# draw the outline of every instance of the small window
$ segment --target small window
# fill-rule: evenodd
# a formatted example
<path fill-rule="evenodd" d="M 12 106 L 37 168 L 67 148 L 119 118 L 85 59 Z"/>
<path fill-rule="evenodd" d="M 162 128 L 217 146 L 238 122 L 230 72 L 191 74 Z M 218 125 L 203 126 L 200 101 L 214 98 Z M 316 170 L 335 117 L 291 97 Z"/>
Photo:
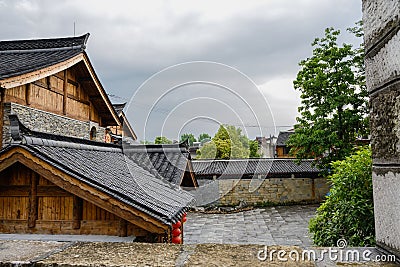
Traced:
<path fill-rule="evenodd" d="M 95 126 L 94 125 L 91 129 L 90 134 L 90 140 L 95 140 L 96 138 L 97 131 Z"/>

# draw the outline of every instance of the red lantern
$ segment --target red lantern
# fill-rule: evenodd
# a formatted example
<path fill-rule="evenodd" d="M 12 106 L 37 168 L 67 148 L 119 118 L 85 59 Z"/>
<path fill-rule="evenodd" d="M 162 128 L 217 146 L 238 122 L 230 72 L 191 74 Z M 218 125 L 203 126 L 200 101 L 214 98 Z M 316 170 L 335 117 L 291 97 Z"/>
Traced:
<path fill-rule="evenodd" d="M 183 222 L 185 223 L 187 221 L 187 217 L 185 215 L 182 219 Z"/>
<path fill-rule="evenodd" d="M 173 227 L 174 228 L 180 228 L 181 226 L 181 222 L 179 221 L 172 225 Z"/>
<path fill-rule="evenodd" d="M 177 244 L 181 244 L 181 238 L 178 236 L 172 238 L 172 243 Z"/>
<path fill-rule="evenodd" d="M 176 237 L 180 235 L 181 234 L 181 230 L 179 228 L 175 228 L 172 232 L 173 237 Z"/>

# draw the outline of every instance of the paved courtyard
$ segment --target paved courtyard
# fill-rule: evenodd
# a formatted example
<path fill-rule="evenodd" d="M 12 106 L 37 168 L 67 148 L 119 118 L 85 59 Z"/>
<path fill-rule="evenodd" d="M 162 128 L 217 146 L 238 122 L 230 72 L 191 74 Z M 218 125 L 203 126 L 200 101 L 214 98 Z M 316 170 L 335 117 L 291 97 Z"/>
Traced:
<path fill-rule="evenodd" d="M 308 233 L 308 222 L 315 214 L 318 205 L 300 205 L 296 206 L 285 206 L 261 208 L 236 213 L 226 214 L 209 214 L 194 212 L 187 215 L 188 220 L 184 225 L 184 240 L 185 244 L 215 243 L 224 244 L 251 244 L 274 245 L 285 245 L 305 247 L 310 247 L 312 243 Z"/>

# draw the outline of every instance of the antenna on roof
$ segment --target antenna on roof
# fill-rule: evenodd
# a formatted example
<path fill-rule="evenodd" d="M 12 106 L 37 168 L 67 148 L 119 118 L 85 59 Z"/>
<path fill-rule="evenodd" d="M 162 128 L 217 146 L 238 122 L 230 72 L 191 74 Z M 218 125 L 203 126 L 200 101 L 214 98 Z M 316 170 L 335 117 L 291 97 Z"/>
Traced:
<path fill-rule="evenodd" d="M 73 26 L 74 38 L 75 36 L 75 22 L 74 20 Z"/>

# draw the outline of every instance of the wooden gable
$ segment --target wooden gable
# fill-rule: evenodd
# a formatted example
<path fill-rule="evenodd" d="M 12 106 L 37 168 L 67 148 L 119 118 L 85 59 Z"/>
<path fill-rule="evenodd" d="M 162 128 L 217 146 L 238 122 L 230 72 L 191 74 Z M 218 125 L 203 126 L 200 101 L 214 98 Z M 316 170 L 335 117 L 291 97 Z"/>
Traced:
<path fill-rule="evenodd" d="M 162 223 L 148 215 L 88 185 L 84 184 L 68 174 L 38 158 L 28 151 L 20 147 L 15 147 L 0 155 L 0 193 L 0 231 L 4 233 L 36 233 L 59 234 L 98 234 L 127 236 L 125 235 L 145 236 L 154 233 L 160 240 L 169 234 L 169 226 Z"/>

